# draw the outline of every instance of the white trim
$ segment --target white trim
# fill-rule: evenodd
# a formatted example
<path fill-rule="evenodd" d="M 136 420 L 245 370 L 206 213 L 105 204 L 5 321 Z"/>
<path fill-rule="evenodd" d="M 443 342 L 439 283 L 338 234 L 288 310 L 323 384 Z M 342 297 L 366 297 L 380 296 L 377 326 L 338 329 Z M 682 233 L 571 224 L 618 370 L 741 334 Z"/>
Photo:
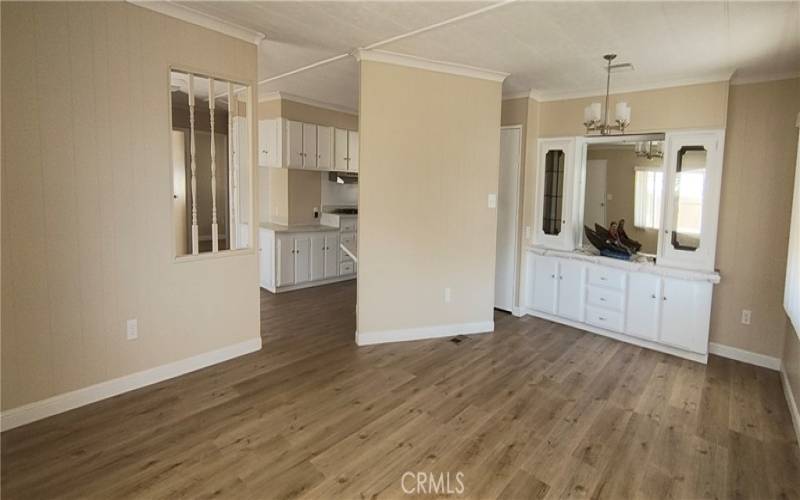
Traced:
<path fill-rule="evenodd" d="M 557 323 L 563 324 L 577 329 L 604 336 L 623 342 L 672 355 L 704 364 L 707 364 L 707 354 L 701 354 L 676 348 L 663 344 L 650 341 L 603 329 L 584 323 L 578 322 L 530 309 L 524 312 L 529 315 Z"/>
<path fill-rule="evenodd" d="M 161 1 L 137 0 L 126 0 L 127 2 L 140 7 L 199 26 L 251 43 L 258 46 L 265 37 L 265 34 L 203 12 L 197 10 L 182 4 L 178 4 L 169 0 Z"/>
<path fill-rule="evenodd" d="M 709 342 L 709 352 L 722 357 L 777 371 L 781 369 L 781 359 L 745 350 L 717 343 Z"/>
<path fill-rule="evenodd" d="M 156 367 L 55 396 L 5 411 L 0 414 L 0 429 L 4 431 L 102 400 L 191 372 L 240 356 L 260 350 L 262 345 L 261 336 L 253 339 Z"/>
<path fill-rule="evenodd" d="M 410 67 L 439 72 L 499 82 L 503 82 L 509 75 L 509 73 L 443 61 L 434 60 L 415 56 L 382 50 L 370 49 L 357 49 L 352 55 L 359 61 L 372 61 Z"/>
<path fill-rule="evenodd" d="M 781 366 L 780 372 L 783 389 L 792 419 L 795 432 L 797 436 L 798 442 L 800 442 L 800 411 L 796 400 L 795 400 L 785 367 Z"/>
<path fill-rule="evenodd" d="M 710 83 L 723 82 L 730 81 L 732 72 L 725 72 L 723 73 L 718 73 L 704 77 L 670 80 L 666 80 L 662 82 L 631 85 L 618 87 L 613 87 L 614 92 L 609 95 L 617 95 L 645 91 Z M 606 89 L 599 89 L 564 91 L 544 91 L 533 89 L 530 92 L 531 98 L 541 102 L 547 102 L 592 97 L 602 98 L 605 95 Z"/>
<path fill-rule="evenodd" d="M 304 97 L 280 91 L 272 91 L 270 92 L 260 93 L 258 101 L 261 102 L 267 102 L 277 100 L 286 100 L 333 111 L 345 113 L 357 116 L 358 114 L 358 110 L 350 107 Z"/>
<path fill-rule="evenodd" d="M 357 345 L 362 346 L 385 343 L 418 340 L 431 339 L 456 335 L 465 335 L 494 332 L 494 321 L 480 322 L 439 325 L 406 329 L 390 330 L 362 333 L 356 332 L 356 341 Z"/>
<path fill-rule="evenodd" d="M 522 317 L 526 314 L 520 306 L 513 306 L 511 312 L 512 315 L 519 318 L 520 317 Z"/>
<path fill-rule="evenodd" d="M 525 91 L 521 92 L 516 92 L 505 94 L 502 97 L 502 101 L 509 100 L 525 98 L 530 98 L 530 91 Z"/>
<path fill-rule="evenodd" d="M 735 74 L 731 80 L 731 84 L 736 86 L 750 84 L 766 82 L 800 78 L 800 71 L 792 71 L 788 72 L 785 72 L 768 75 L 757 75 L 742 77 L 737 77 Z"/>

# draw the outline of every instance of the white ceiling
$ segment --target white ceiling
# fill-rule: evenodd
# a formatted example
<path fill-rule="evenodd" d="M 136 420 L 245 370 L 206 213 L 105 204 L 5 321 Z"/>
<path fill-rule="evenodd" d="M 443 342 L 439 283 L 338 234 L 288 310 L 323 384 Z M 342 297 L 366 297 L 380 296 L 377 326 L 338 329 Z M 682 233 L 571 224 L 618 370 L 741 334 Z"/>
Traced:
<path fill-rule="evenodd" d="M 542 99 L 604 92 L 605 76 L 603 54 L 613 52 L 619 54 L 618 62 L 633 62 L 636 71 L 614 74 L 611 88 L 628 89 L 724 79 L 733 72 L 736 80 L 768 79 L 800 74 L 800 1 L 784 2 L 516 2 L 379 47 L 384 50 L 507 72 L 511 74 L 504 84 L 504 93 L 511 94 L 531 90 Z M 370 44 L 480 9 L 495 2 L 191 2 L 180 2 L 216 17 L 267 34 L 259 49 L 259 80 L 266 79 Z M 261 92 L 279 91 L 355 109 L 358 101 L 358 65 L 351 57 L 260 85 Z"/>

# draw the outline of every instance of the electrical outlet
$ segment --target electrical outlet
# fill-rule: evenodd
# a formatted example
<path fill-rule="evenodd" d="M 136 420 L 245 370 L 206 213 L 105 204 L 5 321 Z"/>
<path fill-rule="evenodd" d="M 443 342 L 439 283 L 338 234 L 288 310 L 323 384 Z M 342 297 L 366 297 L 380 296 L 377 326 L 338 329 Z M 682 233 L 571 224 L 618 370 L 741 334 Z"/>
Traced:
<path fill-rule="evenodd" d="M 496 208 L 497 206 L 497 194 L 491 192 L 488 196 L 488 208 Z"/>
<path fill-rule="evenodd" d="M 450 303 L 452 298 L 451 295 L 451 287 L 450 289 L 449 287 L 444 289 L 444 302 L 446 303 Z"/>
<path fill-rule="evenodd" d="M 319 218 L 320 214 L 319 212 L 319 208 L 318 207 L 314 207 L 313 210 L 313 215 L 314 219 L 315 219 Z"/>
<path fill-rule="evenodd" d="M 741 315 L 741 323 L 745 325 L 750 325 L 751 321 L 752 311 L 750 310 L 743 309 Z"/>
<path fill-rule="evenodd" d="M 134 340 L 138 338 L 138 320 L 135 318 L 127 320 L 126 329 L 126 336 L 127 340 Z"/>

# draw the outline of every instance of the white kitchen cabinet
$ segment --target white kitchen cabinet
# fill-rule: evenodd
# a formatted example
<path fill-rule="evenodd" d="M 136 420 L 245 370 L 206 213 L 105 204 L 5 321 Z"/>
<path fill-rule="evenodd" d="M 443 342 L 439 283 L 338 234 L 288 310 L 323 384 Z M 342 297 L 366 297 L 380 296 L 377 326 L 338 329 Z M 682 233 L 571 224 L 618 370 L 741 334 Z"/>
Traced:
<path fill-rule="evenodd" d="M 274 251 L 275 247 L 274 232 L 263 229 L 259 229 L 259 245 L 258 249 L 259 253 L 260 286 L 264 288 L 270 289 L 274 288 Z"/>
<path fill-rule="evenodd" d="M 276 242 L 276 254 L 277 272 L 276 287 L 291 285 L 295 283 L 295 261 L 294 236 L 290 233 L 278 233 L 275 238 Z"/>
<path fill-rule="evenodd" d="M 661 300 L 661 317 L 659 333 L 659 341 L 694 352 L 701 353 L 707 352 L 712 292 L 712 283 L 684 280 L 672 278 L 664 278 Z"/>
<path fill-rule="evenodd" d="M 310 235 L 294 236 L 294 266 L 295 270 L 294 283 L 299 284 L 311 281 L 311 239 Z"/>
<path fill-rule="evenodd" d="M 259 144 L 258 165 L 262 167 L 279 167 L 281 155 L 280 144 L 280 120 L 274 119 L 259 120 Z"/>
<path fill-rule="evenodd" d="M 325 233 L 316 233 L 311 235 L 310 246 L 310 281 L 317 281 L 325 278 L 325 270 L 326 238 Z"/>
<path fill-rule="evenodd" d="M 335 128 L 334 150 L 335 154 L 334 169 L 337 171 L 344 171 L 348 170 L 348 131 L 344 129 Z"/>
<path fill-rule="evenodd" d="M 333 127 L 323 126 L 317 126 L 317 141 L 316 148 L 317 168 L 323 170 L 333 170 L 334 152 L 334 131 Z"/>
<path fill-rule="evenodd" d="M 335 233 L 328 233 L 325 237 L 324 268 L 324 279 L 333 278 L 339 275 L 339 235 Z"/>
<path fill-rule="evenodd" d="M 625 332 L 629 335 L 650 340 L 656 340 L 658 336 L 661 295 L 661 278 L 656 275 L 641 273 L 629 273 L 626 310 L 626 325 Z"/>
<path fill-rule="evenodd" d="M 550 314 L 555 314 L 556 310 L 558 267 L 558 260 L 552 257 L 536 256 L 533 260 L 533 265 L 532 274 L 533 278 L 530 291 L 531 295 L 531 307 L 536 310 Z"/>
<path fill-rule="evenodd" d="M 348 171 L 359 172 L 359 132 L 350 130 L 348 133 Z"/>
<path fill-rule="evenodd" d="M 290 120 L 284 120 L 285 133 L 283 134 L 284 140 L 283 149 L 284 157 L 281 165 L 290 168 L 303 168 L 304 163 L 303 138 L 303 123 Z"/>
<path fill-rule="evenodd" d="M 313 124 L 304 123 L 302 124 L 303 130 L 303 168 L 312 169 L 317 168 L 317 126 Z"/>
<path fill-rule="evenodd" d="M 557 313 L 559 316 L 577 321 L 582 320 L 583 306 L 583 297 L 585 266 L 581 261 L 561 260 L 558 263 L 558 286 Z"/>

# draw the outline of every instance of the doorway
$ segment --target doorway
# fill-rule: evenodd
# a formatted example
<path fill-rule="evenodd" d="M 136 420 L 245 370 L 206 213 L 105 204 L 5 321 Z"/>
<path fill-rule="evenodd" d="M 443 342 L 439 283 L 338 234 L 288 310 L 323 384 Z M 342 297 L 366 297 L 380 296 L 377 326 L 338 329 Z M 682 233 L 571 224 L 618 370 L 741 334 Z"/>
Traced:
<path fill-rule="evenodd" d="M 496 273 L 495 278 L 495 307 L 507 311 L 512 311 L 516 286 L 517 254 L 517 242 L 519 199 L 522 130 L 521 126 L 501 127 L 499 178 L 497 201 Z"/>
<path fill-rule="evenodd" d="M 605 227 L 607 226 L 606 204 L 607 202 L 607 160 L 587 160 L 586 173 L 584 215 L 584 224 L 593 229 L 595 224 Z"/>

